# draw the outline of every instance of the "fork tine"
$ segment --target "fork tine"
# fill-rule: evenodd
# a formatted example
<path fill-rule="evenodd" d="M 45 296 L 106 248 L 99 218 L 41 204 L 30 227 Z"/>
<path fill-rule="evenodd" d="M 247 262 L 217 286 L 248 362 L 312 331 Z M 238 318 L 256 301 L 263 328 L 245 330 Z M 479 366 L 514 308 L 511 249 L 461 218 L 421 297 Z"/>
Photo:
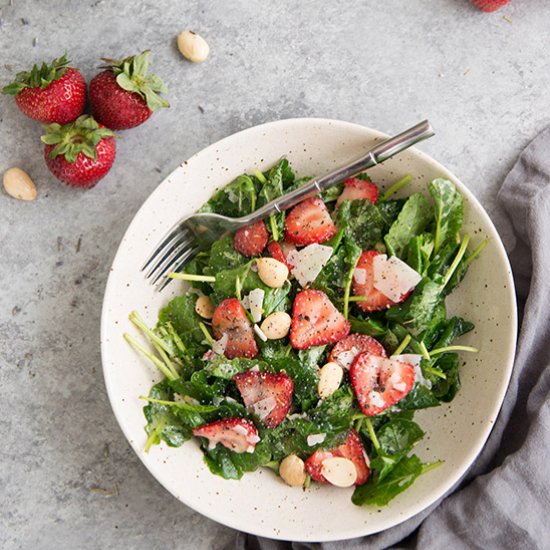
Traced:
<path fill-rule="evenodd" d="M 199 251 L 200 247 L 196 247 L 186 251 L 183 255 L 176 260 L 174 267 L 169 271 L 173 272 L 177 272 Z M 165 274 L 165 280 L 160 283 L 157 287 L 157 291 L 160 292 L 173 280 Z"/>
<path fill-rule="evenodd" d="M 148 278 L 151 279 L 151 284 L 155 284 L 160 278 L 163 274 L 167 273 L 171 265 L 187 250 L 193 247 L 194 243 L 191 239 L 186 239 L 181 242 L 173 248 L 163 261 L 151 273 Z"/>
<path fill-rule="evenodd" d="M 149 257 L 140 269 L 143 271 L 161 254 L 163 250 L 167 247 L 182 233 L 188 232 L 188 228 L 182 228 L 181 224 L 178 224 L 177 226 L 169 231 L 157 245 Z"/>
<path fill-rule="evenodd" d="M 145 276 L 146 279 L 150 278 L 159 268 L 174 252 L 177 249 L 184 243 L 192 243 L 193 238 L 189 231 L 180 231 L 177 236 L 178 237 L 172 239 L 167 246 L 157 252 L 157 258 L 149 268 Z"/>

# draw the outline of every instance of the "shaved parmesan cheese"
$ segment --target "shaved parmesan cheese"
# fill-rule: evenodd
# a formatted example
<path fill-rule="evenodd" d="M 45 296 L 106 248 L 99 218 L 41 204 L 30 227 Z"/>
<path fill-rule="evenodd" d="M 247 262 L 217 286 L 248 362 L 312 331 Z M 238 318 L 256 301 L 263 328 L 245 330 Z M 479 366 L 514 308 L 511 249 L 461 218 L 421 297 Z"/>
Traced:
<path fill-rule="evenodd" d="M 288 263 L 292 266 L 291 272 L 302 287 L 304 288 L 316 279 L 324 265 L 327 263 L 332 254 L 333 248 L 315 243 L 307 246 L 300 250 L 292 250 L 288 253 L 287 258 Z"/>
<path fill-rule="evenodd" d="M 252 407 L 252 411 L 263 421 L 273 410 L 277 404 L 276 400 L 273 396 L 269 396 L 254 403 L 253 403 Z"/>
<path fill-rule="evenodd" d="M 220 339 L 219 340 L 215 340 L 212 344 L 212 351 L 218 355 L 223 355 L 224 353 L 229 339 L 228 334 L 224 333 Z"/>
<path fill-rule="evenodd" d="M 399 302 L 403 296 L 413 289 L 422 279 L 421 275 L 414 270 L 404 262 L 395 256 L 388 258 L 385 254 L 381 254 L 374 257 L 373 262 L 373 286 L 383 294 L 395 302 Z"/>
<path fill-rule="evenodd" d="M 321 443 L 326 439 L 326 433 L 321 433 L 317 434 L 310 434 L 307 438 L 307 445 L 311 447 Z"/>
<path fill-rule="evenodd" d="M 254 330 L 260 339 L 264 342 L 266 342 L 268 339 L 264 332 L 261 329 L 257 324 L 254 324 Z"/>
<path fill-rule="evenodd" d="M 356 283 L 362 285 L 366 283 L 367 277 L 367 273 L 366 269 L 360 268 L 356 268 L 353 273 L 353 278 Z"/>
<path fill-rule="evenodd" d="M 263 308 L 263 302 L 265 294 L 265 290 L 258 288 L 253 290 L 246 296 L 248 304 L 248 308 L 250 312 L 255 323 L 258 323 L 261 319 L 264 311 Z"/>

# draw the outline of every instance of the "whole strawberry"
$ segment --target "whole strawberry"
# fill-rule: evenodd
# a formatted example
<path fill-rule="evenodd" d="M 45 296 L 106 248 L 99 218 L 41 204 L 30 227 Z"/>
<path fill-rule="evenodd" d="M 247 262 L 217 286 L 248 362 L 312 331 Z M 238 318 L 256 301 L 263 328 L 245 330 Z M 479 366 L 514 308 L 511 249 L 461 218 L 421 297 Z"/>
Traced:
<path fill-rule="evenodd" d="M 108 173 L 114 161 L 116 154 L 116 146 L 113 131 L 98 124 L 90 115 L 83 115 L 73 122 L 63 126 L 54 123 L 46 128 L 46 133 L 41 139 L 46 145 L 44 151 L 46 164 L 51 172 L 60 180 L 74 187 L 91 188 Z"/>
<path fill-rule="evenodd" d="M 90 83 L 90 99 L 94 117 L 102 124 L 114 130 L 120 130 L 132 128 L 141 124 L 151 116 L 152 112 L 160 108 L 169 107 L 169 103 L 157 94 L 167 92 L 166 87 L 159 77 L 148 72 L 149 62 L 149 50 L 142 53 L 122 60 L 102 59 L 108 64 L 107 69 L 94 77 Z"/>
<path fill-rule="evenodd" d="M 509 3 L 511 0 L 472 0 L 472 3 L 479 9 L 485 12 L 492 12 Z"/>
<path fill-rule="evenodd" d="M 40 122 L 48 124 L 52 123 L 65 124 L 73 121 L 83 113 L 86 100 L 86 83 L 84 78 L 78 70 L 69 66 L 69 61 L 65 55 L 48 64 L 44 63 L 39 67 L 35 64 L 30 72 L 21 72 L 17 74 L 15 81 L 3 88 L 2 93 L 15 96 L 16 103 L 21 111 L 29 117 Z"/>

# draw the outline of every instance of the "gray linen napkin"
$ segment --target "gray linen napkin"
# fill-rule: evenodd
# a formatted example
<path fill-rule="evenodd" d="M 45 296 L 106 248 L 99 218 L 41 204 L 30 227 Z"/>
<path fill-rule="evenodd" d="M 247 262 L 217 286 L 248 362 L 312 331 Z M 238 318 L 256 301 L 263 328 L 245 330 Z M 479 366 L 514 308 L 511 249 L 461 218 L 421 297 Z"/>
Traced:
<path fill-rule="evenodd" d="M 546 128 L 523 152 L 498 193 L 499 204 L 507 214 L 516 238 L 515 244 L 509 252 L 515 280 L 521 326 L 515 365 L 509 388 L 497 421 L 485 447 L 464 478 L 445 499 L 404 523 L 376 535 L 347 541 L 320 544 L 290 543 L 260 538 L 240 533 L 225 547 L 252 550 L 318 549 L 322 550 L 402 548 L 467 549 L 550 549 L 550 327 L 550 225 L 550 128 Z"/>

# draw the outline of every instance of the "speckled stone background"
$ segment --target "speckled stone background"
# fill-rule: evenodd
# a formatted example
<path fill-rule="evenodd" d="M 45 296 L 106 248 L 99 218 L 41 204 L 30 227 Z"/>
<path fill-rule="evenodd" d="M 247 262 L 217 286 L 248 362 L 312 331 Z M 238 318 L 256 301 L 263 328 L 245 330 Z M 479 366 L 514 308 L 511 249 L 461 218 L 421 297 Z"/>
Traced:
<path fill-rule="evenodd" d="M 494 201 L 497 189 L 521 149 L 550 122 L 550 4 L 545 0 L 516 0 L 493 15 L 479 13 L 465 0 L 349 0 L 345 2 L 221 0 L 207 2 L 164 0 L 0 0 L 0 83 L 6 84 L 18 71 L 67 51 L 88 78 L 93 76 L 100 56 L 117 57 L 151 48 L 154 66 L 170 87 L 171 109 L 158 113 L 142 127 L 120 134 L 117 162 L 108 176 L 93 190 L 82 192 L 62 186 L 48 172 L 43 164 L 39 125 L 21 115 L 11 98 L 0 96 L 0 171 L 18 165 L 32 174 L 40 194 L 34 203 L 18 202 L 0 192 L 0 548 L 31 548 L 220 548 L 231 543 L 234 533 L 181 505 L 151 477 L 131 450 L 115 422 L 103 384 L 99 344 L 99 321 L 106 276 L 119 242 L 135 212 L 159 182 L 184 159 L 214 141 L 249 126 L 279 118 L 321 116 L 357 122 L 391 134 L 427 116 L 437 130 L 437 136 L 420 147 L 450 168 L 471 188 L 491 214 L 506 239 L 508 231 Z M 175 47 L 175 35 L 189 27 L 206 37 L 211 47 L 211 59 L 198 67 L 183 60 Z"/>

